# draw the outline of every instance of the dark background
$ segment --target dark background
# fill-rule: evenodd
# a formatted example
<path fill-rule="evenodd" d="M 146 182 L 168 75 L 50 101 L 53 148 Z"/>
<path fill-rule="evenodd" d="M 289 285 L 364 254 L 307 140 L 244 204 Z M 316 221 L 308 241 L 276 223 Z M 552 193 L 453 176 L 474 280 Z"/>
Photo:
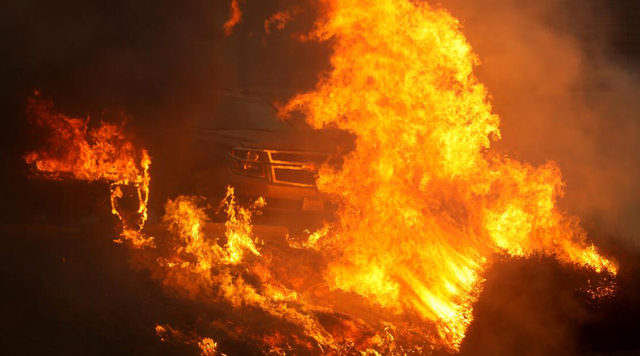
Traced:
<path fill-rule="evenodd" d="M 291 37 L 310 30 L 318 8 L 293 1 L 247 0 L 241 3 L 243 18 L 231 37 L 225 37 L 222 28 L 229 12 L 227 0 L 191 1 L 28 1 L 0 2 L 0 97 L 2 169 L 0 219 L 3 256 L 0 260 L 1 319 L 0 346 L 9 355 L 171 355 L 195 353 L 193 348 L 158 341 L 152 325 L 169 320 L 196 318 L 198 313 L 169 296 L 143 271 L 131 269 L 129 250 L 111 242 L 115 232 L 106 207 L 107 191 L 103 184 L 45 182 L 27 180 L 23 158 L 35 138 L 29 136 L 25 112 L 26 100 L 36 88 L 52 99 L 59 110 L 72 116 L 99 118 L 103 109 L 121 109 L 131 117 L 128 127 L 140 145 L 148 148 L 152 156 L 152 200 L 161 201 L 171 194 L 187 122 L 191 114 L 207 103 L 209 93 L 220 87 L 268 89 L 281 101 L 293 93 L 313 88 L 321 71 L 328 69 L 329 45 L 299 42 Z M 544 0 L 536 2 L 516 0 L 446 1 L 441 4 L 461 20 L 465 32 L 483 63 L 476 72 L 492 93 L 496 112 L 502 116 L 503 139 L 495 148 L 508 155 L 537 164 L 549 159 L 559 162 L 568 184 L 561 208 L 580 216 L 594 243 L 621 262 L 618 296 L 595 304 L 581 290 L 591 275 L 561 267 L 549 258 L 499 262 L 488 272 L 485 290 L 474 311 L 475 319 L 462 346 L 462 355 L 628 355 L 640 353 L 639 299 L 640 275 L 638 240 L 640 233 L 640 107 L 640 4 L 631 0 Z M 265 35 L 263 24 L 268 16 L 296 5 L 305 10 L 284 30 Z M 232 356 L 234 345 L 223 345 Z"/>

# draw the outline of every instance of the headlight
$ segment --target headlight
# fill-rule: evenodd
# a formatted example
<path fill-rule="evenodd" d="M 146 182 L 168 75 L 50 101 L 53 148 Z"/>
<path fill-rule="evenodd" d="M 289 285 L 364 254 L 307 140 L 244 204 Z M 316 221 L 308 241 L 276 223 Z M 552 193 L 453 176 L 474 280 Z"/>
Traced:
<path fill-rule="evenodd" d="M 234 158 L 234 167 L 231 169 L 236 173 L 256 177 L 264 178 L 265 176 L 263 153 L 257 151 L 239 148 L 240 149 L 234 149 L 229 151 L 229 156 Z"/>

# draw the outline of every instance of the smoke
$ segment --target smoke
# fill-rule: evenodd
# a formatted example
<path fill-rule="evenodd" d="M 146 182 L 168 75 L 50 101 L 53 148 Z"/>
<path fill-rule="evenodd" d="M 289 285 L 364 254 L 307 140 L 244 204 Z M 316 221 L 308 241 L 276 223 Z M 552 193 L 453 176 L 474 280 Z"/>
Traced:
<path fill-rule="evenodd" d="M 508 0 L 469 1 L 444 0 L 441 5 L 462 21 L 463 30 L 482 62 L 476 73 L 493 97 L 494 111 L 502 117 L 501 128 L 503 139 L 493 146 L 504 153 L 535 164 L 553 160 L 559 164 L 566 182 L 565 197 L 559 203 L 568 214 L 580 216 L 588 229 L 613 233 L 622 236 L 633 236 L 625 242 L 637 247 L 640 234 L 640 222 L 637 218 L 640 208 L 640 119 L 640 85 L 637 68 L 624 45 L 637 39 L 621 33 L 620 12 L 622 2 L 551 0 L 538 1 Z"/>
<path fill-rule="evenodd" d="M 552 159 L 559 164 L 566 182 L 565 195 L 558 203 L 568 215 L 578 215 L 596 243 L 614 251 L 622 267 L 620 281 L 635 280 L 637 267 L 632 258 L 623 258 L 622 249 L 639 246 L 640 230 L 640 153 L 640 84 L 637 60 L 624 44 L 638 40 L 623 33 L 619 6 L 622 1 L 516 0 L 487 0 L 483 1 L 443 0 L 441 6 L 460 19 L 464 32 L 482 63 L 475 72 L 491 93 L 495 111 L 501 118 L 502 139 L 491 146 L 504 154 L 538 165 Z M 601 345 L 595 346 L 609 327 L 610 335 L 625 334 L 627 329 L 636 330 L 617 312 L 634 304 L 625 300 L 637 294 L 637 287 L 625 281 L 612 302 L 600 302 L 598 308 L 588 304 L 584 296 L 576 292 L 589 276 L 559 268 L 552 261 L 542 260 L 499 262 L 486 274 L 487 281 L 483 293 L 475 306 L 474 319 L 461 348 L 461 355 L 569 355 L 594 353 Z M 630 347 L 626 338 L 624 342 L 604 341 L 609 350 Z"/>

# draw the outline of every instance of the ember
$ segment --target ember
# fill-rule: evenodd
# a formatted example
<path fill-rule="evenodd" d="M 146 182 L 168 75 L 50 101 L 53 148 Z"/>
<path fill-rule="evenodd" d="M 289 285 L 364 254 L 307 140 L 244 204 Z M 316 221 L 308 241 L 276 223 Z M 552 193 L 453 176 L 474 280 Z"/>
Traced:
<path fill-rule="evenodd" d="M 239 0 L 231 0 L 231 4 L 230 17 L 227 22 L 223 25 L 225 32 L 225 36 L 231 36 L 233 32 L 233 28 L 240 22 L 242 15 L 239 4 Z"/>

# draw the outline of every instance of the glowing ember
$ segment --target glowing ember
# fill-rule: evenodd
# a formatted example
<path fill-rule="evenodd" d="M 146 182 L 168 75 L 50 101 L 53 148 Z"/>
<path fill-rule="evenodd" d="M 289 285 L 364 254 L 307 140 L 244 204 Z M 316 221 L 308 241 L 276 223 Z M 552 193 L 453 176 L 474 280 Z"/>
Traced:
<path fill-rule="evenodd" d="M 202 352 L 201 354 L 204 356 L 218 356 L 217 343 L 210 338 L 202 338 L 198 344 Z M 220 354 L 224 356 L 226 354 Z"/>
<path fill-rule="evenodd" d="M 230 7 L 230 17 L 227 21 L 223 26 L 225 33 L 227 37 L 232 35 L 234 27 L 240 22 L 242 15 L 239 4 L 239 0 L 232 0 Z"/>
<path fill-rule="evenodd" d="M 218 352 L 218 344 L 212 339 L 207 337 L 201 338 L 192 333 L 186 333 L 173 327 L 173 326 L 167 324 L 163 325 L 157 324 L 155 328 L 156 333 L 162 342 L 173 341 L 188 344 L 193 344 L 197 346 L 202 356 L 226 356 L 226 354 Z"/>
<path fill-rule="evenodd" d="M 27 163 L 32 164 L 36 172 L 49 179 L 63 180 L 67 179 L 91 181 L 104 181 L 110 183 L 112 213 L 118 217 L 122 224 L 121 238 L 129 241 L 136 247 L 153 245 L 153 239 L 144 235 L 142 229 L 147 219 L 147 207 L 150 178 L 148 171 L 151 162 L 147 150 L 137 150 L 124 134 L 122 126 L 101 122 L 99 127 L 88 130 L 89 119 L 72 118 L 53 112 L 53 105 L 51 101 L 42 99 L 37 92 L 28 102 L 28 114 L 33 126 L 46 131 L 47 136 L 41 148 L 26 155 L 25 159 Z M 123 217 L 117 201 L 123 196 L 122 186 L 135 186 L 139 203 L 137 221 L 133 224 Z"/>
<path fill-rule="evenodd" d="M 457 350 L 472 319 L 471 310 L 483 283 L 480 275 L 495 254 L 522 256 L 541 253 L 553 255 L 561 261 L 616 274 L 616 267 L 585 242 L 585 234 L 574 219 L 563 216 L 556 206 L 556 199 L 563 193 L 560 172 L 552 162 L 537 168 L 489 152 L 490 139 L 499 139 L 499 118 L 492 112 L 485 87 L 471 73 L 478 60 L 460 30 L 459 22 L 445 11 L 433 9 L 426 4 L 408 0 L 323 0 L 328 12 L 309 37 L 324 41 L 331 39 L 334 50 L 331 73 L 317 85 L 318 90 L 293 98 L 284 111 L 302 110 L 313 127 L 335 126 L 357 135 L 357 149 L 347 156 L 341 170 L 323 167 L 318 180 L 319 189 L 332 196 L 339 205 L 338 219 L 330 234 L 340 235 L 329 248 L 338 257 L 330 262 L 325 278 L 331 288 L 356 293 L 390 314 L 415 315 L 436 325 L 439 346 Z"/>

